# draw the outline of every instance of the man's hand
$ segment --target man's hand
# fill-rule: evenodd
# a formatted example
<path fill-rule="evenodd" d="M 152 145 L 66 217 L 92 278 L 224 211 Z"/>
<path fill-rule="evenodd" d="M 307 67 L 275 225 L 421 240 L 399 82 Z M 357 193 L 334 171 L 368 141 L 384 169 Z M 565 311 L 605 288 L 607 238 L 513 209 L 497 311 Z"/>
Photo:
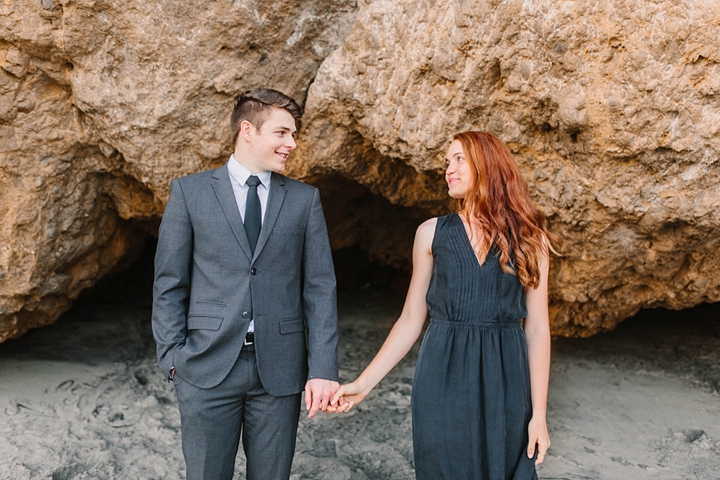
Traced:
<path fill-rule="evenodd" d="M 334 393 L 339 387 L 339 382 L 316 378 L 307 381 L 305 389 L 305 398 L 306 410 L 309 410 L 308 418 L 312 418 L 316 414 L 318 410 L 326 410 Z"/>

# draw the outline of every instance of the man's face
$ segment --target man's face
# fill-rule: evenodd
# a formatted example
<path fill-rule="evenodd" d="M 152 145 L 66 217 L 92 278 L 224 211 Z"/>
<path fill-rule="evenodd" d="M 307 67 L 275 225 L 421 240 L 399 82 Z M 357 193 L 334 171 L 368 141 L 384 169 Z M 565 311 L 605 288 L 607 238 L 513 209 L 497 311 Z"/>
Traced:
<path fill-rule="evenodd" d="M 285 164 L 289 155 L 296 147 L 295 136 L 297 131 L 294 117 L 285 109 L 273 107 L 259 130 L 250 124 L 248 129 L 249 139 L 247 145 L 249 149 L 247 158 L 243 158 L 243 164 L 253 173 L 264 171 L 280 172 L 285 168 Z"/>

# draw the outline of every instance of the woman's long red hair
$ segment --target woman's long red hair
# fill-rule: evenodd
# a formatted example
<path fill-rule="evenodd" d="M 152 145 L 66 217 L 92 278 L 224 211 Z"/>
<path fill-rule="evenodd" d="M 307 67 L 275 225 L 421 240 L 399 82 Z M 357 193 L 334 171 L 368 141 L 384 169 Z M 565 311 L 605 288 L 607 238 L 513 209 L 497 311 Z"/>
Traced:
<path fill-rule="evenodd" d="M 550 251 L 556 254 L 562 240 L 548 230 L 544 216 L 531 200 L 527 183 L 520 173 L 519 168 L 507 146 L 493 134 L 477 131 L 466 131 L 455 135 L 453 139 L 459 141 L 473 175 L 472 185 L 464 198 L 460 200 L 460 212 L 470 227 L 470 237 L 472 241 L 477 234 L 480 240 L 475 248 L 480 264 L 484 262 L 492 246 L 496 245 L 500 252 L 499 262 L 504 272 L 517 274 L 522 285 L 533 289 L 539 285 L 541 259 L 548 256 Z"/>

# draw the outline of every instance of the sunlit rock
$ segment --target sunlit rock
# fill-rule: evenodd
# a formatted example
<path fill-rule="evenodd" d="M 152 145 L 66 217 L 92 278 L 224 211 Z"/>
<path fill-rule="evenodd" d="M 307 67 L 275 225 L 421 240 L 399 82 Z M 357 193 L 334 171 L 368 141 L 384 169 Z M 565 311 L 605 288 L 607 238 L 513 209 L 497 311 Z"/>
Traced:
<path fill-rule="evenodd" d="M 229 116 L 233 97 L 246 88 L 268 84 L 303 100 L 320 62 L 344 40 L 356 12 L 355 1 L 314 0 L 292 4 L 249 0 L 218 2 L 180 2 L 163 0 L 118 2 L 97 1 L 11 0 L 0 5 L 0 341 L 54 321 L 83 289 L 92 285 L 135 252 L 149 233 L 155 234 L 168 192 L 170 179 L 221 164 L 230 154 Z"/>
<path fill-rule="evenodd" d="M 554 334 L 587 335 L 610 328 L 642 307 L 680 308 L 720 300 L 720 50 L 720 4 L 714 0 L 650 2 L 635 0 L 607 2 L 438 1 L 412 0 L 270 2 L 263 0 L 207 2 L 10 0 L 0 5 L 0 341 L 53 321 L 82 290 L 131 259 L 148 236 L 155 233 L 172 178 L 220 165 L 230 155 L 229 110 L 233 96 L 248 87 L 271 86 L 294 96 L 306 106 L 298 151 L 287 172 L 321 188 L 334 249 L 358 246 L 377 262 L 409 271 L 414 228 L 427 217 L 451 211 L 442 175 L 444 153 L 453 132 L 473 128 L 492 131 L 508 143 L 530 184 L 532 194 L 566 244 L 563 258 L 554 261 L 551 277 L 551 311 Z"/>
<path fill-rule="evenodd" d="M 451 133 L 467 129 L 482 129 L 495 133 L 509 144 L 531 186 L 532 194 L 566 244 L 563 258 L 555 261 L 551 276 L 551 311 L 554 334 L 587 335 L 612 327 L 643 307 L 685 308 L 696 304 L 720 300 L 720 85 L 720 50 L 714 47 L 720 37 L 720 4 L 714 1 L 656 3 L 641 1 L 598 2 L 446 1 L 379 0 L 364 3 L 347 41 L 324 62 L 309 92 L 301 164 L 293 168 L 300 177 L 330 182 L 338 176 L 358 183 L 399 208 L 422 208 L 427 215 L 441 213 L 448 202 L 440 174 Z M 374 231 L 398 232 L 397 220 L 390 216 L 375 216 Z M 336 230 L 358 221 L 357 216 L 337 217 Z M 376 257 L 386 255 L 387 243 L 367 246 Z M 409 260 L 408 240 L 401 258 Z"/>

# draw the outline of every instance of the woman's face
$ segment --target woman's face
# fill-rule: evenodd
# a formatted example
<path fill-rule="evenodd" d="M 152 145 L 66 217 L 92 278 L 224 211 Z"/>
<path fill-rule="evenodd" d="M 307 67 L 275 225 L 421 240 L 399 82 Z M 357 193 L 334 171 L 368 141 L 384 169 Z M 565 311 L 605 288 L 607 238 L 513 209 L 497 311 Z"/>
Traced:
<path fill-rule="evenodd" d="M 457 199 L 464 198 L 467 193 L 470 189 L 473 183 L 470 165 L 468 163 L 459 140 L 454 140 L 450 145 L 446 157 L 446 172 L 445 177 L 448 184 L 449 192 L 450 197 Z"/>

